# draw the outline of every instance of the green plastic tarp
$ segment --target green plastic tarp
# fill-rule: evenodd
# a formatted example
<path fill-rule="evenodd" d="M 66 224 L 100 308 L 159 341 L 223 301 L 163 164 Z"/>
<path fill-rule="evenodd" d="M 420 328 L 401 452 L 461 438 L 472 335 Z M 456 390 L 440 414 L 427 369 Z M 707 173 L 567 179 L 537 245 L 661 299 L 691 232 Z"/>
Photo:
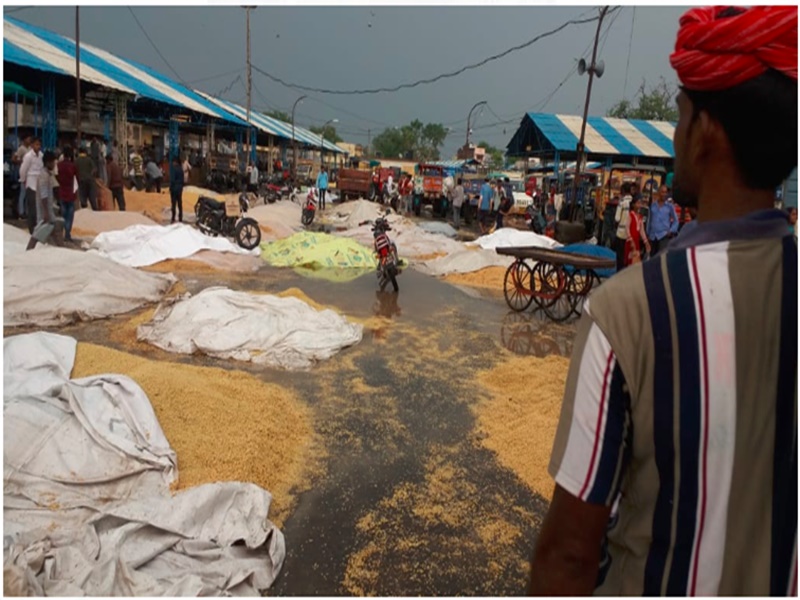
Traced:
<path fill-rule="evenodd" d="M 4 81 L 4 97 L 14 96 L 16 94 L 21 98 L 27 98 L 32 99 L 39 98 L 41 95 L 29 91 L 20 85 L 15 83 L 11 82 Z"/>
<path fill-rule="evenodd" d="M 332 279 L 341 280 L 343 270 L 352 270 L 356 277 L 377 267 L 377 263 L 372 250 L 351 239 L 316 232 L 300 232 L 282 240 L 262 244 L 261 258 L 272 266 L 281 267 L 302 268 L 302 271 L 319 271 L 316 275 L 327 278 L 324 273 L 340 273 Z"/>

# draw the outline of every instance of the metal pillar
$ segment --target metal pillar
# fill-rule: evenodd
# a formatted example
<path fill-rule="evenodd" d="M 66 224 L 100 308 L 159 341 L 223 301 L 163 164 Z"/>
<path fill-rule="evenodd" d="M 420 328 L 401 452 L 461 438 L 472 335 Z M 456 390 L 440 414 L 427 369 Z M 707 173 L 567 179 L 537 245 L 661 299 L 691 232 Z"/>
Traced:
<path fill-rule="evenodd" d="M 128 173 L 128 136 L 127 113 L 127 97 L 122 94 L 115 95 L 115 138 L 117 142 L 121 169 L 124 175 Z"/>
<path fill-rule="evenodd" d="M 43 85 L 43 140 L 42 147 L 49 150 L 55 149 L 57 145 L 57 121 L 56 104 L 55 83 L 53 77 L 49 76 L 45 78 Z"/>
<path fill-rule="evenodd" d="M 171 162 L 175 157 L 179 158 L 179 142 L 180 140 L 179 123 L 176 119 L 171 119 L 169 125 L 169 158 Z"/>
<path fill-rule="evenodd" d="M 16 91 L 14 94 L 14 121 L 15 143 L 15 150 L 19 148 L 20 143 L 19 139 L 18 122 L 18 94 Z"/>
<path fill-rule="evenodd" d="M 39 137 L 38 124 L 38 98 L 34 98 L 34 119 L 33 117 L 34 125 L 34 137 Z"/>
<path fill-rule="evenodd" d="M 243 153 L 243 142 L 244 134 L 246 130 L 240 128 L 236 128 L 237 159 L 239 164 L 239 171 L 243 173 L 244 167 L 241 160 Z"/>
<path fill-rule="evenodd" d="M 111 130 L 111 113 L 107 112 L 103 112 L 104 129 L 103 138 L 105 142 L 108 142 L 111 138 L 110 134 Z"/>
<path fill-rule="evenodd" d="M 249 140 L 251 141 L 250 146 L 250 161 L 253 165 L 257 164 L 257 133 L 255 127 L 250 126 Z"/>
<path fill-rule="evenodd" d="M 555 150 L 554 163 L 554 177 L 558 185 L 559 180 L 560 154 L 558 150 Z"/>

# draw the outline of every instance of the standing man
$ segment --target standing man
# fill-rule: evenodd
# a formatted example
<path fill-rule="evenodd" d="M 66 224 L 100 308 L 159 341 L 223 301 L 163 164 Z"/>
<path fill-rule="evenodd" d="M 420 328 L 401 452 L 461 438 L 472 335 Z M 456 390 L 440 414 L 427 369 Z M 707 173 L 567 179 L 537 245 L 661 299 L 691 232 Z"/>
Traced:
<path fill-rule="evenodd" d="M 15 167 L 16 174 L 19 184 L 19 193 L 17 207 L 17 218 L 25 218 L 26 214 L 25 206 L 26 184 L 25 179 L 21 177 L 20 172 L 21 167 L 24 157 L 30 151 L 32 143 L 32 137 L 26 136 L 12 157 L 12 162 Z"/>
<path fill-rule="evenodd" d="M 156 163 L 153 157 L 151 155 L 148 159 L 145 169 L 146 181 L 146 191 L 151 192 L 155 187 L 155 192 L 160 195 L 161 191 L 161 186 L 163 179 L 163 171 Z"/>
<path fill-rule="evenodd" d="M 74 162 L 74 153 L 71 147 L 64 147 L 63 154 L 63 159 L 57 163 L 58 176 L 57 176 L 59 184 L 58 189 L 58 193 L 61 206 L 61 213 L 64 220 L 65 236 L 65 240 L 69 242 L 73 241 L 71 236 L 72 226 L 74 218 L 76 197 L 75 190 L 75 184 L 77 180 L 77 169 Z"/>
<path fill-rule="evenodd" d="M 191 172 L 192 168 L 191 164 L 189 160 L 189 156 L 188 152 L 185 156 L 184 163 L 183 161 L 182 165 L 184 176 L 184 186 L 189 185 L 191 180 Z"/>
<path fill-rule="evenodd" d="M 61 228 L 62 220 L 55 217 L 54 197 L 52 184 L 56 158 L 54 152 L 46 151 L 42 159 L 43 165 L 39 175 L 39 179 L 35 196 L 35 204 L 36 224 L 26 250 L 33 250 L 38 242 L 45 243 L 56 230 Z"/>
<path fill-rule="evenodd" d="M 453 209 L 453 223 L 456 230 L 460 229 L 460 217 L 465 195 L 462 178 L 459 177 L 454 188 L 451 192 L 452 196 L 451 201 Z"/>
<path fill-rule="evenodd" d="M 504 217 L 511 213 L 510 212 L 514 205 L 513 197 L 510 196 L 511 192 L 500 182 L 498 182 L 498 189 L 500 201 L 497 209 L 495 229 L 500 229 L 504 227 Z"/>
<path fill-rule="evenodd" d="M 485 234 L 488 228 L 490 214 L 494 192 L 488 177 L 486 177 L 484 183 L 481 187 L 480 192 L 480 198 L 478 214 L 478 219 L 480 230 L 482 235 Z"/>
<path fill-rule="evenodd" d="M 137 191 L 140 191 L 145 188 L 144 181 L 144 162 L 140 153 L 134 148 L 130 156 L 130 166 L 133 172 L 133 182 Z"/>
<path fill-rule="evenodd" d="M 118 148 L 118 143 L 116 139 L 112 140 L 112 145 L 111 154 L 112 158 L 117 165 L 121 165 L 119 149 Z"/>
<path fill-rule="evenodd" d="M 617 205 L 615 216 L 616 232 L 614 241 L 617 260 L 617 272 L 619 272 L 625 267 L 626 263 L 625 250 L 629 232 L 630 209 L 633 199 L 630 193 L 631 189 L 631 184 L 626 182 L 621 185 L 620 191 L 622 197 Z"/>
<path fill-rule="evenodd" d="M 328 186 L 328 180 L 327 167 L 323 166 L 317 178 L 316 182 L 316 186 L 319 191 L 319 203 L 321 210 L 325 210 L 326 197 Z"/>
<path fill-rule="evenodd" d="M 259 172 L 257 167 L 255 164 L 249 163 L 246 169 L 246 173 L 248 178 L 247 185 L 247 190 L 249 193 L 256 194 L 258 193 L 258 188 Z M 184 183 L 185 181 L 185 172 L 184 174 Z"/>
<path fill-rule="evenodd" d="M 20 177 L 21 185 L 25 185 L 25 193 L 24 212 L 26 215 L 29 233 L 33 233 L 34 228 L 36 224 L 36 193 L 41 174 L 44 169 L 42 153 L 41 152 L 41 143 L 39 139 L 33 139 L 30 150 L 24 156 L 20 169 Z"/>
<path fill-rule="evenodd" d="M 96 195 L 96 185 L 95 181 L 96 171 L 94 162 L 87 154 L 86 148 L 81 146 L 76 164 L 79 188 L 79 196 L 81 208 L 87 208 L 87 199 L 93 210 L 97 210 Z"/>
<path fill-rule="evenodd" d="M 102 180 L 103 158 L 99 142 L 96 136 L 91 139 L 89 150 L 89 154 L 95 166 L 97 176 Z"/>
<path fill-rule="evenodd" d="M 106 159 L 107 172 L 108 178 L 108 186 L 112 196 L 112 203 L 116 203 L 119 211 L 125 211 L 124 182 L 121 166 L 113 159 L 113 154 L 109 154 Z"/>
<path fill-rule="evenodd" d="M 172 160 L 169 172 L 170 179 L 169 183 L 169 187 L 171 202 L 171 223 L 175 224 L 176 216 L 176 207 L 177 209 L 179 222 L 182 222 L 182 193 L 184 185 L 183 170 L 180 160 L 176 155 Z"/>
<path fill-rule="evenodd" d="M 666 185 L 661 185 L 659 188 L 656 202 L 652 203 L 649 213 L 647 224 L 647 236 L 650 241 L 652 252 L 651 256 L 655 256 L 660 250 L 665 249 L 670 240 L 677 235 L 679 227 L 679 220 L 675 208 L 674 203 L 667 201 L 668 197 L 668 190 Z"/>
<path fill-rule="evenodd" d="M 797 375 L 798 327 L 797 241 L 787 230 L 785 215 L 774 208 L 775 189 L 797 165 L 797 6 L 718 7 L 691 9 L 681 17 L 675 52 L 669 57 L 682 85 L 677 98 L 679 118 L 674 137 L 675 162 L 674 197 L 678 205 L 698 207 L 698 225 L 675 240 L 669 251 L 613 277 L 589 296 L 578 332 L 550 466 L 557 486 L 534 551 L 530 592 L 545 595 L 573 595 L 772 596 L 797 594 Z"/>

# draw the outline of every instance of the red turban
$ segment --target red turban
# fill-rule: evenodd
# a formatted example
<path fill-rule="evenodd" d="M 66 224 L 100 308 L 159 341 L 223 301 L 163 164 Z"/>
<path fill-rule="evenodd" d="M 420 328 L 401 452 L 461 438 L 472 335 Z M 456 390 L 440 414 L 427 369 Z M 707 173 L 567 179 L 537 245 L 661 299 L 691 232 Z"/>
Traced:
<path fill-rule="evenodd" d="M 727 7 L 715 6 L 689 10 L 682 16 L 674 53 L 670 57 L 671 64 L 676 71 L 681 82 L 687 89 L 698 91 L 717 91 L 730 88 L 756 77 L 771 69 L 781 72 L 797 81 L 798 6 L 757 6 L 728 17 L 717 18 Z"/>

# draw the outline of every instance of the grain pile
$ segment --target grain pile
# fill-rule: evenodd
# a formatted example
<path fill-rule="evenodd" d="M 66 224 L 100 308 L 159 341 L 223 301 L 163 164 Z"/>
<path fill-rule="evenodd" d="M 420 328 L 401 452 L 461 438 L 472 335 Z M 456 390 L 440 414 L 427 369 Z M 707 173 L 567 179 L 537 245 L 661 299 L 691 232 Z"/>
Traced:
<path fill-rule="evenodd" d="M 491 266 L 473 272 L 461 273 L 452 273 L 444 277 L 443 280 L 449 283 L 453 284 L 498 290 L 502 290 L 503 288 L 505 274 L 507 269 L 499 266 Z"/>
<path fill-rule="evenodd" d="M 90 209 L 82 209 L 75 212 L 74 227 L 73 231 L 80 232 L 78 235 L 87 236 L 94 236 L 102 232 L 121 230 L 133 225 L 157 225 L 157 223 L 151 219 L 138 212 L 120 211 L 94 211 Z"/>
<path fill-rule="evenodd" d="M 129 190 L 125 189 L 126 211 L 142 213 L 157 223 L 161 223 L 163 219 L 163 210 L 172 208 L 169 193 L 167 187 L 162 187 L 162 193 L 158 194 L 154 192 L 150 193 L 133 189 Z M 184 199 L 184 210 L 186 213 L 187 205 Z"/>
<path fill-rule="evenodd" d="M 93 344 L 79 343 L 72 378 L 107 373 L 125 374 L 135 380 L 148 395 L 166 437 L 177 454 L 179 478 L 175 489 L 183 489 L 214 481 L 240 481 L 256 483 L 274 495 L 269 517 L 280 527 L 292 508 L 293 494 L 308 485 L 309 466 L 316 464 L 321 452 L 312 427 L 310 410 L 290 391 L 275 384 L 268 384 L 244 372 L 152 360 Z"/>
<path fill-rule="evenodd" d="M 221 271 L 232 273 L 249 273 L 257 270 L 263 266 L 263 262 L 259 257 L 212 250 L 202 250 L 185 259 L 169 259 L 141 268 L 146 271 L 167 273 L 171 272 L 194 273 L 213 273 Z"/>
<path fill-rule="evenodd" d="M 518 475 L 520 479 L 548 501 L 552 496 L 555 484 L 547 471 L 560 412 L 569 363 L 567 358 L 556 356 L 548 356 L 544 358 L 520 357 L 506 353 L 504 360 L 491 370 L 479 372 L 477 379 L 492 395 L 491 399 L 480 404 L 477 408 L 478 427 L 483 435 L 482 444 L 497 454 L 500 463 Z"/>

